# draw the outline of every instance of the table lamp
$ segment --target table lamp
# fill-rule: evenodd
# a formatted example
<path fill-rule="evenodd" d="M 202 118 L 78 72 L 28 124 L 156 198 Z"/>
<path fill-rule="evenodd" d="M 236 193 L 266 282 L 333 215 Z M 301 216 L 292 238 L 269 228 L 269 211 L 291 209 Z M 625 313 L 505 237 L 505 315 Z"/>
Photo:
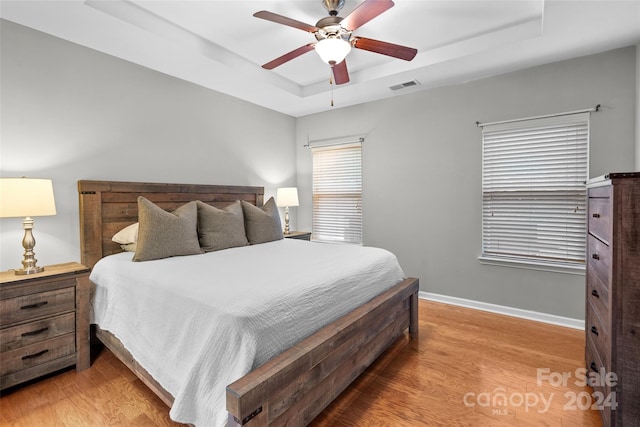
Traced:
<path fill-rule="evenodd" d="M 287 187 L 283 188 L 277 188 L 276 203 L 278 207 L 285 207 L 285 223 L 284 234 L 290 234 L 289 223 L 289 207 L 294 207 L 299 205 L 297 189 L 296 187 Z"/>
<path fill-rule="evenodd" d="M 31 217 L 56 215 L 56 212 L 52 181 L 47 179 L 17 178 L 0 178 L 0 218 L 10 218 L 23 217 L 23 228 L 25 232 L 22 242 L 24 249 L 23 268 L 14 270 L 16 275 L 24 275 L 36 273 L 43 271 L 45 267 L 39 267 L 33 250 L 36 242 L 32 233 L 34 221 Z"/>

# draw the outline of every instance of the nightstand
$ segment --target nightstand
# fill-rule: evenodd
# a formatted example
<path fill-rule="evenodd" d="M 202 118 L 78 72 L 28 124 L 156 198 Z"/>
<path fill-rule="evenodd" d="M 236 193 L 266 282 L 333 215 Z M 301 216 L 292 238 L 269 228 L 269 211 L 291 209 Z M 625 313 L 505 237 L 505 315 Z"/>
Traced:
<path fill-rule="evenodd" d="M 90 367 L 89 334 L 89 269 L 77 262 L 46 266 L 44 272 L 28 275 L 15 275 L 13 271 L 0 272 L 0 389 L 4 389 L 75 364 L 77 372 Z"/>
<path fill-rule="evenodd" d="M 295 239 L 311 241 L 311 232 L 296 231 L 292 231 L 289 233 L 284 235 L 285 238 Z"/>

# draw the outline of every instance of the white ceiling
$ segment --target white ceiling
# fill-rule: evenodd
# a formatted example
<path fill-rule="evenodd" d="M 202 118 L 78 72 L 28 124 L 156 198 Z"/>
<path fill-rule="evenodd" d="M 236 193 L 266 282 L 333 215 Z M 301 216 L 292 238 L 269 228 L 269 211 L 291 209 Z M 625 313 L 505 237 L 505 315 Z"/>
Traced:
<path fill-rule="evenodd" d="M 313 25 L 327 14 L 320 0 L 192 0 L 65 0 L 0 0 L 0 17 L 176 77 L 294 116 L 300 116 L 435 87 L 474 79 L 634 44 L 640 43 L 640 0 L 559 1 L 553 0 L 395 0 L 395 6 L 355 31 L 355 35 L 418 48 L 417 58 L 409 62 L 353 48 L 347 59 L 351 81 L 343 86 L 329 85 L 330 68 L 312 51 L 271 71 L 262 69 L 260 65 L 315 40 L 311 33 L 253 17 L 254 11 L 267 10 Z M 347 16 L 362 0 L 347 0 L 340 16 Z M 389 87 L 416 79 L 421 85 L 394 91 Z"/>

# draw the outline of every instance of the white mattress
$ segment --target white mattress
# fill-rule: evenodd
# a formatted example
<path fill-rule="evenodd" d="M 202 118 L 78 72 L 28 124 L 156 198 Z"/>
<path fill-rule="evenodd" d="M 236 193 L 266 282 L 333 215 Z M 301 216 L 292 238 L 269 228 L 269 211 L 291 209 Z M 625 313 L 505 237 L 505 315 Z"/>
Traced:
<path fill-rule="evenodd" d="M 132 253 L 122 253 L 105 257 L 96 264 L 91 274 L 95 289 L 92 307 L 92 322 L 114 334 L 135 358 L 175 399 L 169 415 L 173 420 L 198 426 L 225 426 L 227 419 L 225 400 L 226 386 L 277 354 L 402 280 L 404 275 L 394 255 L 382 249 L 349 245 L 322 244 L 292 239 L 196 255 L 143 262 L 131 262 Z"/>

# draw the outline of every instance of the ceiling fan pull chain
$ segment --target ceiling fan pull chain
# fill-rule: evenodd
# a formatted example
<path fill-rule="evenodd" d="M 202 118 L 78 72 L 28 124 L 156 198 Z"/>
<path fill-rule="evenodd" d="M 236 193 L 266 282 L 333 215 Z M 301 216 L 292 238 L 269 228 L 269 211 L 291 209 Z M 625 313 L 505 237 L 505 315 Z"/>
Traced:
<path fill-rule="evenodd" d="M 333 91 L 334 87 L 333 82 L 333 68 L 330 68 L 330 74 L 329 83 L 331 87 L 331 99 L 330 106 L 334 107 Z"/>

